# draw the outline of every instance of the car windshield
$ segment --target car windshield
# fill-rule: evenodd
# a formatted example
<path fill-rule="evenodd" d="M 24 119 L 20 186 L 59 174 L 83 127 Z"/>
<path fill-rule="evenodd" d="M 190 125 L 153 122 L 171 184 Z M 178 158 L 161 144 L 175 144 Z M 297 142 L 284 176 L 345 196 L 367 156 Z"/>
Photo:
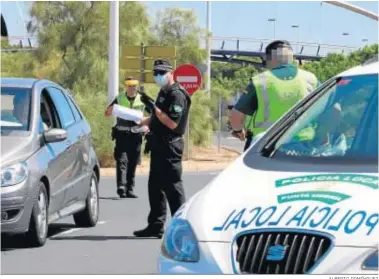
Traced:
<path fill-rule="evenodd" d="M 30 127 L 30 119 L 31 89 L 23 88 L 19 88 L 1 87 L 1 131 L 29 131 Z"/>
<path fill-rule="evenodd" d="M 275 148 L 275 156 L 286 157 L 321 157 L 345 159 L 373 159 L 377 161 L 378 155 L 378 74 L 366 75 L 342 78 L 331 87 L 327 87 L 324 92 L 320 92 L 319 97 L 291 126 L 279 139 L 276 143 Z"/>

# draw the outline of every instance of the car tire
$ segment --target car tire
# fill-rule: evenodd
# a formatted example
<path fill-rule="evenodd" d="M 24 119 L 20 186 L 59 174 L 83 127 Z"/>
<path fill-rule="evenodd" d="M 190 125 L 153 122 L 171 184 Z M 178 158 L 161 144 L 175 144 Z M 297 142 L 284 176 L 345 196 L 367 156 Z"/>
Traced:
<path fill-rule="evenodd" d="M 33 205 L 30 221 L 29 228 L 26 233 L 26 237 L 27 245 L 31 247 L 40 247 L 44 245 L 46 241 L 48 232 L 48 197 L 46 188 L 44 183 L 40 181 L 38 187 L 39 188 L 38 192 L 38 196 L 36 200 Z"/>
<path fill-rule="evenodd" d="M 74 214 L 73 217 L 76 225 L 80 227 L 92 227 L 96 226 L 97 223 L 99 218 L 99 205 L 98 182 L 97 177 L 95 173 L 96 172 L 93 172 L 91 177 L 89 191 L 86 200 L 86 205 L 85 209 L 81 211 Z"/>

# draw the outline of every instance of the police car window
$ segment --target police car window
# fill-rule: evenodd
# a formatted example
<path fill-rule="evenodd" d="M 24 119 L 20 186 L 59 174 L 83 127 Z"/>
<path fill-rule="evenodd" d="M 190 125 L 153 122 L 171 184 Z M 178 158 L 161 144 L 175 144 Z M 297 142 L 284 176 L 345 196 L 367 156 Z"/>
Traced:
<path fill-rule="evenodd" d="M 62 91 L 58 89 L 53 87 L 49 87 L 48 90 L 53 101 L 58 111 L 59 117 L 63 128 L 66 128 L 74 123 L 75 123 L 75 119 L 68 102 Z"/>
<path fill-rule="evenodd" d="M 377 123 L 378 113 L 370 104 L 375 96 L 378 94 L 378 75 L 364 75 L 364 76 L 345 77 L 330 89 L 321 93 L 322 95 L 284 134 L 276 144 L 275 149 L 278 156 L 317 157 L 346 157 L 351 156 L 365 158 L 377 158 L 377 141 L 370 140 L 368 134 L 371 129 L 364 129 L 363 125 L 370 126 L 373 122 L 363 120 L 368 119 L 376 119 Z M 354 140 L 359 137 L 363 138 L 359 142 L 353 145 Z M 365 150 L 372 150 L 369 152 L 362 152 Z M 363 132 L 368 135 L 363 136 Z"/>

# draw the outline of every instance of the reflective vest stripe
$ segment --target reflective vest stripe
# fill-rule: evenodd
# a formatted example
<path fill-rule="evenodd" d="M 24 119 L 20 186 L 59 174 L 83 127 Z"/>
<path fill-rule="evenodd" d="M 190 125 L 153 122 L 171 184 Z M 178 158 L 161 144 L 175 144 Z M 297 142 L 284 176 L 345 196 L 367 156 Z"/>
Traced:
<path fill-rule="evenodd" d="M 262 86 L 262 95 L 264 106 L 263 112 L 264 118 L 263 122 L 256 122 L 254 126 L 256 127 L 254 128 L 268 128 L 273 124 L 269 121 L 270 117 L 270 103 L 268 91 L 268 87 L 266 75 L 264 73 L 260 75 L 261 84 Z"/>

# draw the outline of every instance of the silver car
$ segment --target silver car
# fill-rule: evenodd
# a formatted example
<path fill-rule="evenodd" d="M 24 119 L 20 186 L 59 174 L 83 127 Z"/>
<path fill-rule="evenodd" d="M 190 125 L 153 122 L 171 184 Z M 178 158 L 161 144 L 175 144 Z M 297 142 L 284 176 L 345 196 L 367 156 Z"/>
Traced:
<path fill-rule="evenodd" d="M 98 185 L 100 177 L 100 169 L 91 138 L 91 127 L 69 93 L 63 88 L 57 84 L 47 80 L 19 78 L 1 78 L 1 156 L 0 160 L 1 176 L 1 234 L 24 234 L 30 246 L 38 247 L 45 245 L 49 224 L 66 216 L 73 215 L 76 225 L 87 227 L 92 227 L 96 225 L 99 217 L 99 206 Z"/>

